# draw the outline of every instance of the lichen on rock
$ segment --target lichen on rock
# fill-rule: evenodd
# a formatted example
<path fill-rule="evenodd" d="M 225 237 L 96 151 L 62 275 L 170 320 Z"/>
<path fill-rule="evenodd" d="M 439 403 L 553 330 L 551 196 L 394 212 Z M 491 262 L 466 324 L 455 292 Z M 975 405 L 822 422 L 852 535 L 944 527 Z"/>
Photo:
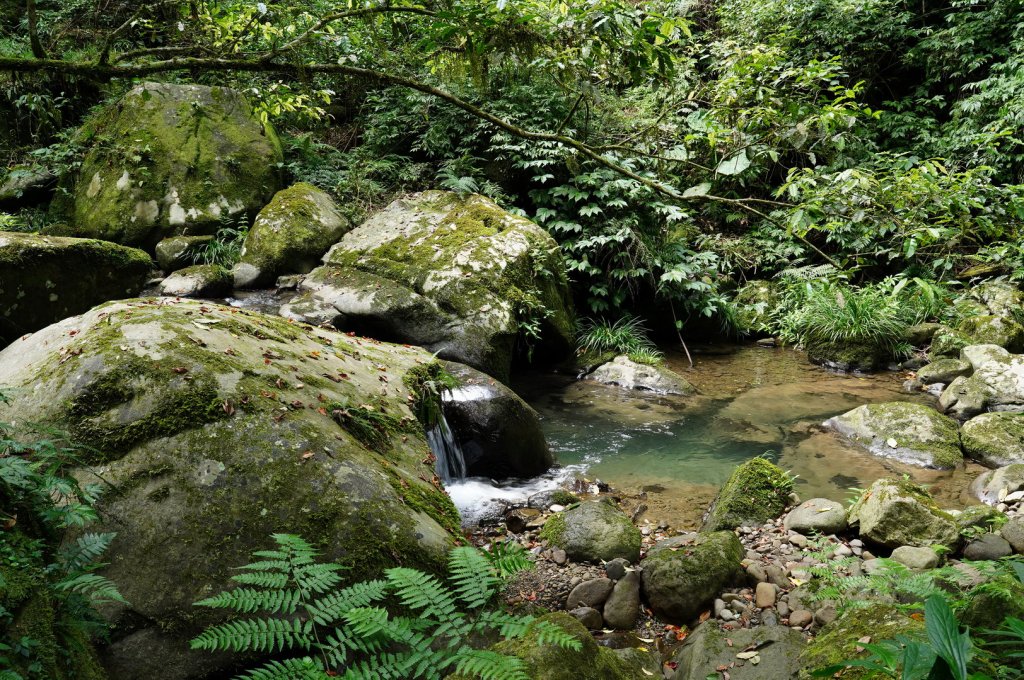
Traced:
<path fill-rule="evenodd" d="M 825 425 L 860 445 L 876 456 L 898 460 L 905 463 L 939 469 L 952 469 L 962 464 L 963 457 L 960 448 L 960 438 L 956 422 L 927 406 L 910 402 L 888 402 L 860 406 L 846 413 L 826 420 Z"/>

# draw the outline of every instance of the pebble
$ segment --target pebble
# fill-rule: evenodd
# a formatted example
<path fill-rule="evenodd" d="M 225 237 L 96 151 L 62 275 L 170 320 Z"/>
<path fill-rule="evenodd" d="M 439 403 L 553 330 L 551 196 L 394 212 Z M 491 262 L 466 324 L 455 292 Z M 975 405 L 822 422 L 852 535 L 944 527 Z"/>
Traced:
<path fill-rule="evenodd" d="M 768 578 L 765 568 L 759 563 L 753 563 L 748 565 L 746 569 L 747 573 L 754 582 L 766 581 Z"/>
<path fill-rule="evenodd" d="M 814 614 L 808 610 L 800 609 L 790 613 L 789 620 L 791 626 L 803 628 L 812 622 L 814 618 Z"/>
<path fill-rule="evenodd" d="M 755 603 L 758 608 L 767 608 L 775 605 L 777 596 L 776 587 L 770 583 L 762 582 L 757 585 L 755 592 Z"/>
<path fill-rule="evenodd" d="M 788 539 L 791 544 L 799 548 L 803 548 L 807 546 L 808 541 L 806 537 L 800 534 L 791 534 Z"/>
<path fill-rule="evenodd" d="M 721 598 L 725 603 L 730 603 L 739 600 L 743 600 L 743 596 L 738 593 L 724 593 Z"/>
<path fill-rule="evenodd" d="M 848 546 L 841 543 L 835 550 L 835 555 L 838 557 L 848 557 L 853 555 L 852 549 Z"/>
<path fill-rule="evenodd" d="M 551 560 L 556 564 L 560 566 L 564 565 L 568 562 L 566 552 L 560 548 L 556 548 L 551 551 Z"/>
<path fill-rule="evenodd" d="M 790 612 L 789 606 L 787 602 L 783 601 L 779 601 L 776 606 L 776 610 L 780 617 L 785 617 L 789 616 Z"/>
<path fill-rule="evenodd" d="M 713 612 L 715 617 L 719 617 L 721 613 L 726 607 L 725 602 L 720 598 L 714 600 L 713 607 Z"/>
<path fill-rule="evenodd" d="M 557 513 L 562 511 L 566 508 L 565 507 L 559 504 L 553 504 L 549 507 L 549 511 L 553 513 Z"/>

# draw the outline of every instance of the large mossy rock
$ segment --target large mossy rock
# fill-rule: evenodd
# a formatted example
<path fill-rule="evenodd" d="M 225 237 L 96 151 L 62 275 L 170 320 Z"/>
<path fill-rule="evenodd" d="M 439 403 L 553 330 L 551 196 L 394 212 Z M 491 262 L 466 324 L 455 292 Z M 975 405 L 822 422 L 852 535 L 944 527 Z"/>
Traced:
<path fill-rule="evenodd" d="M 584 377 L 586 380 L 619 387 L 676 396 L 689 396 L 696 393 L 696 388 L 678 374 L 663 365 L 641 364 L 624 355 L 620 355 L 600 365 Z"/>
<path fill-rule="evenodd" d="M 159 285 L 160 295 L 176 297 L 211 298 L 222 297 L 232 293 L 234 279 L 229 271 L 220 265 L 212 264 L 195 265 L 176 271 L 164 279 Z"/>
<path fill-rule="evenodd" d="M 983 631 L 999 629 L 1006 617 L 1024 619 L 1024 585 L 1016 577 L 1003 574 L 994 577 L 989 581 L 972 589 L 967 595 L 968 603 L 960 617 L 962 625 L 970 626 L 973 632 L 983 638 L 987 637 Z"/>
<path fill-rule="evenodd" d="M 1000 346 L 1011 352 L 1018 352 L 1024 349 L 1024 327 L 1012 319 L 991 315 L 969 317 L 959 326 L 959 330 L 970 337 L 972 344 L 991 344 Z"/>
<path fill-rule="evenodd" d="M 155 247 L 155 257 L 160 268 L 163 272 L 170 273 L 188 267 L 197 263 L 199 254 L 204 250 L 213 239 L 212 235 L 201 235 L 197 236 L 176 236 L 161 240 Z"/>
<path fill-rule="evenodd" d="M 64 177 L 53 207 L 55 216 L 66 221 L 66 235 L 85 236 L 151 249 L 161 240 L 173 235 L 213 233 L 222 217 L 237 215 L 255 216 L 281 186 L 282 148 L 272 129 L 260 122 L 241 93 L 228 88 L 151 82 L 140 84 L 85 123 L 78 138 L 88 148 L 77 175 Z"/>
<path fill-rule="evenodd" d="M 308 275 L 300 287 L 304 294 L 281 310 L 284 316 L 317 324 L 330 323 L 339 328 L 387 340 L 424 346 L 444 359 L 465 363 L 500 379 L 506 379 L 523 326 L 539 330 L 541 338 L 533 349 L 536 357 L 565 355 L 573 344 L 573 318 L 568 290 L 555 241 L 542 229 L 527 219 L 508 213 L 483 196 L 460 197 L 450 192 L 428 191 L 399 199 L 348 233 L 324 257 L 325 264 Z"/>
<path fill-rule="evenodd" d="M 552 466 L 555 460 L 543 433 L 538 413 L 510 389 L 481 372 L 460 364 L 445 362 L 445 368 L 459 381 L 459 386 L 444 396 L 444 413 L 451 430 L 463 453 L 467 476 L 480 476 L 498 479 L 516 477 L 531 477 L 541 474 Z"/>
<path fill-rule="evenodd" d="M 958 330 L 943 326 L 933 335 L 928 353 L 928 359 L 933 362 L 943 358 L 954 358 L 959 356 L 963 348 L 973 343 L 970 336 Z"/>
<path fill-rule="evenodd" d="M 961 430 L 961 438 L 964 450 L 969 457 L 991 468 L 995 468 L 1024 462 L 1024 413 L 994 412 L 978 415 L 964 424 Z"/>
<path fill-rule="evenodd" d="M 970 375 L 973 369 L 970 364 L 959 359 L 949 358 L 941 358 L 919 369 L 916 376 L 919 381 L 926 385 L 937 383 L 949 384 L 953 380 L 959 377 Z"/>
<path fill-rule="evenodd" d="M 755 525 L 780 516 L 789 502 L 789 496 L 793 489 L 792 479 L 780 468 L 763 457 L 756 457 L 742 464 L 735 469 L 722 488 L 706 514 L 701 531 L 712 531 L 735 528 L 744 525 Z"/>
<path fill-rule="evenodd" d="M 962 349 L 961 358 L 972 366 L 972 374 L 968 377 L 956 378 L 940 396 L 939 403 L 940 407 L 959 418 L 969 418 L 987 410 L 1024 412 L 1024 355 L 1012 354 L 1002 347 L 990 345 L 971 345 Z"/>
<path fill-rule="evenodd" d="M 287 274 L 306 274 L 316 267 L 325 253 L 350 229 L 351 225 L 328 194 L 308 183 L 299 183 L 277 193 L 268 205 L 261 210 L 245 239 L 239 261 L 235 268 L 236 286 L 241 287 L 269 286 L 280 276 Z"/>
<path fill-rule="evenodd" d="M 718 676 L 717 668 L 726 667 L 732 680 L 784 680 L 795 677 L 800 669 L 799 657 L 807 645 L 801 632 L 785 626 L 769 625 L 726 631 L 721 630 L 717 621 L 708 621 L 700 625 L 690 633 L 673 658 L 676 665 L 674 673 L 669 676 L 670 680 L 702 680 Z M 752 659 L 739 659 L 736 655 L 749 650 L 758 650 L 756 663 L 752 663 Z"/>
<path fill-rule="evenodd" d="M 57 321 L 83 312 L 104 301 L 132 297 L 141 290 L 153 265 L 148 255 L 142 251 L 96 240 L 55 237 L 20 233 L 0 232 L 0 347 L 22 334 L 35 331 Z"/>
<path fill-rule="evenodd" d="M 812 642 L 807 646 L 799 658 L 801 680 L 808 680 L 814 671 L 829 667 L 851 659 L 865 659 L 871 654 L 864 650 L 862 640 L 869 637 L 873 643 L 894 638 L 899 635 L 913 636 L 924 633 L 924 623 L 911 617 L 892 604 L 873 603 L 866 606 L 847 609 L 833 622 L 825 626 Z M 843 671 L 842 678 L 852 680 L 877 677 L 873 671 L 854 667 Z"/>
<path fill-rule="evenodd" d="M 857 343 L 816 342 L 808 343 L 806 348 L 809 361 L 813 363 L 840 371 L 872 371 L 885 366 L 892 358 L 891 353 L 880 346 L 870 343 Z"/>
<path fill-rule="evenodd" d="M 625 514 L 608 502 L 600 501 L 589 501 L 570 508 L 549 518 L 539 536 L 553 546 L 564 549 L 569 558 L 579 561 L 602 562 L 620 557 L 634 564 L 639 560 L 642 537 L 640 532 Z"/>
<path fill-rule="evenodd" d="M 37 205 L 50 199 L 57 180 L 56 176 L 49 170 L 40 166 L 30 165 L 23 165 L 10 168 L 5 171 L 0 168 L 0 209 L 9 212 L 13 212 L 25 207 Z"/>
<path fill-rule="evenodd" d="M 934 545 L 953 547 L 959 542 L 959 529 L 952 515 L 939 509 L 928 492 L 908 480 L 882 479 L 874 482 L 851 508 L 848 517 L 850 525 L 857 528 L 860 536 L 882 546 L 893 548 L 904 545 L 923 547 Z"/>
<path fill-rule="evenodd" d="M 889 402 L 860 406 L 844 414 L 828 419 L 825 425 L 860 445 L 876 456 L 893 459 L 909 464 L 939 469 L 952 469 L 962 464 L 963 459 L 957 423 L 928 406 L 907 402 Z"/>
<path fill-rule="evenodd" d="M 687 624 L 698 617 L 713 601 L 725 587 L 733 583 L 741 572 L 740 563 L 744 555 L 744 549 L 736 535 L 731 530 L 697 534 L 684 543 L 674 541 L 660 549 L 653 549 L 643 561 L 642 581 L 644 594 L 652 610 L 662 619 L 680 625 Z"/>
<path fill-rule="evenodd" d="M 0 422 L 37 423 L 67 431 L 73 440 L 92 448 L 84 456 L 83 481 L 101 481 L 108 490 L 99 504 L 98 531 L 116 531 L 105 572 L 132 605 L 106 610 L 117 631 L 103 658 L 112 678 L 146 677 L 162 680 L 209 677 L 225 671 L 225 658 L 189 650 L 188 640 L 219 615 L 191 604 L 225 588 L 236 568 L 248 562 L 252 551 L 268 547 L 271 532 L 299 533 L 321 549 L 325 557 L 353 567 L 345 575 L 354 581 L 373 577 L 397 563 L 433 570 L 441 568 L 461 523 L 448 495 L 428 482 L 434 474 L 423 429 L 412 414 L 405 375 L 416 375 L 432 357 L 423 350 L 382 344 L 221 305 L 164 298 L 113 302 L 46 328 L 0 353 L 0 385 L 11 388 L 17 399 L 0 409 Z"/>

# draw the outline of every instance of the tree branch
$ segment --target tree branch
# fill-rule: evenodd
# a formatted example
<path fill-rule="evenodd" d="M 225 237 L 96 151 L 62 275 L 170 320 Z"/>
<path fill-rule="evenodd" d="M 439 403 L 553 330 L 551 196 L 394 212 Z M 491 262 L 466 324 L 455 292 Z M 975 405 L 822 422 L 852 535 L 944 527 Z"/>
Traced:
<path fill-rule="evenodd" d="M 30 45 L 33 56 L 37 59 L 45 59 L 47 55 L 43 47 L 38 34 L 38 21 L 35 0 L 27 0 L 27 15 Z"/>

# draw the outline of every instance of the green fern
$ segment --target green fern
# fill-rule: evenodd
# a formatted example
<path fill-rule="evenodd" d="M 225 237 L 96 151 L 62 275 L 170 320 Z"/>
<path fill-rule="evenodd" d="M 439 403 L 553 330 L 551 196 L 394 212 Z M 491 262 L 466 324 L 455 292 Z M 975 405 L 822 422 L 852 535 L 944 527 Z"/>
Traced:
<path fill-rule="evenodd" d="M 279 657 L 238 677 L 248 680 L 319 679 L 336 676 L 352 680 L 363 679 L 386 680 L 439 679 L 453 672 L 486 680 L 526 680 L 525 667 L 520 659 L 466 645 L 467 640 L 487 639 L 491 631 L 506 639 L 524 636 L 532 624 L 540 642 L 578 650 L 581 643 L 556 625 L 536 622 L 529 616 L 514 616 L 492 607 L 506 578 L 533 565 L 518 544 L 497 544 L 487 553 L 468 547 L 454 548 L 449 557 L 449 584 L 425 572 L 403 567 L 388 569 L 386 578 L 340 587 L 342 565 L 316 561 L 317 553 L 309 543 L 294 535 L 274 534 L 276 549 L 254 552 L 255 561 L 242 567 L 232 578 L 239 586 L 195 603 L 200 606 L 262 618 L 235 619 L 209 628 L 191 642 L 192 649 L 269 654 Z M 397 601 L 402 613 L 395 616 L 386 606 Z M 295 658 L 282 658 L 290 652 L 300 652 Z"/>

